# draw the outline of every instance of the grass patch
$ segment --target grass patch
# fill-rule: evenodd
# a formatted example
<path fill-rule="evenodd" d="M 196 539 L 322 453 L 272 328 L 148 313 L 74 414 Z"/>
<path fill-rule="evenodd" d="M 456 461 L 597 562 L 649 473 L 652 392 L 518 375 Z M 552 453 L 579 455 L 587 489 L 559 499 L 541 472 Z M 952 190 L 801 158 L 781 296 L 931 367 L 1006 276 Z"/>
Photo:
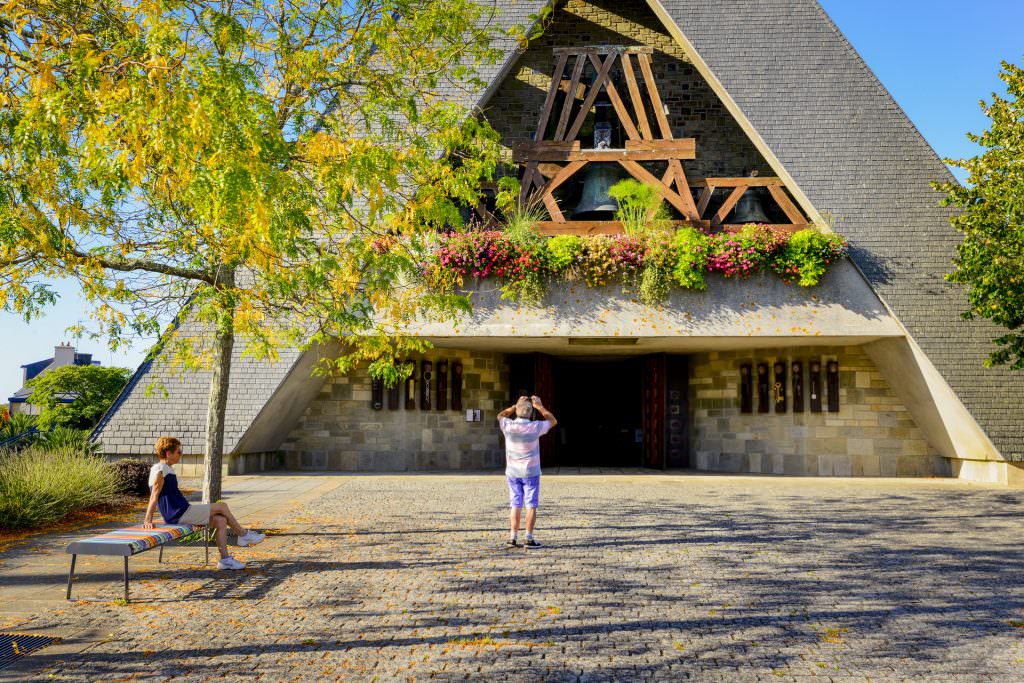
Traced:
<path fill-rule="evenodd" d="M 116 488 L 114 473 L 102 457 L 86 454 L 77 449 L 65 448 L 49 450 L 35 445 L 19 452 L 0 452 L 0 529 L 27 529 L 39 527 L 59 521 L 70 513 L 110 502 L 115 499 Z"/>

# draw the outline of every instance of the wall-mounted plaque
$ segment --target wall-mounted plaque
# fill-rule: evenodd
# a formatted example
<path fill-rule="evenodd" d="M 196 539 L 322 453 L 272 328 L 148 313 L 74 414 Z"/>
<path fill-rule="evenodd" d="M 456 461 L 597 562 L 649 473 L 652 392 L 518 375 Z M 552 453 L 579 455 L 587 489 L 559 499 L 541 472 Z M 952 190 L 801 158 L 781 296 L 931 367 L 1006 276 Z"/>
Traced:
<path fill-rule="evenodd" d="M 451 365 L 451 393 L 452 409 L 462 411 L 462 393 L 463 367 L 461 361 L 453 361 Z"/>
<path fill-rule="evenodd" d="M 376 378 L 371 378 L 371 404 L 373 410 L 382 410 L 384 406 L 384 383 L 382 379 Z"/>
<path fill-rule="evenodd" d="M 811 360 L 808 365 L 810 400 L 810 410 L 813 414 L 822 412 L 822 395 L 821 372 L 821 363 L 817 360 Z"/>
<path fill-rule="evenodd" d="M 420 382 L 420 409 L 425 411 L 431 409 L 432 369 L 432 361 L 422 360 L 420 364 L 421 365 Z"/>
<path fill-rule="evenodd" d="M 828 407 L 828 412 L 839 412 L 839 365 L 838 361 L 832 360 L 827 362 Z"/>
<path fill-rule="evenodd" d="M 740 412 L 744 414 L 749 414 L 753 412 L 753 384 L 752 367 L 750 363 L 745 363 L 740 366 Z"/>
<path fill-rule="evenodd" d="M 780 361 L 775 363 L 773 367 L 774 379 L 772 389 L 772 393 L 774 401 L 775 413 L 780 414 L 785 413 L 787 408 L 787 395 L 786 391 L 787 379 L 787 368 L 784 362 Z"/>
<path fill-rule="evenodd" d="M 758 413 L 769 413 L 769 384 L 770 386 L 768 367 L 767 363 L 759 363 L 757 366 L 757 379 L 758 401 Z"/>
<path fill-rule="evenodd" d="M 800 361 L 793 361 L 791 365 L 792 383 L 793 413 L 800 413 L 804 412 L 804 396 L 803 373 L 803 363 Z"/>
<path fill-rule="evenodd" d="M 448 361 L 442 360 L 437 363 L 437 375 L 436 379 L 437 391 L 435 409 L 439 411 L 446 411 L 448 406 L 447 395 L 448 373 Z"/>

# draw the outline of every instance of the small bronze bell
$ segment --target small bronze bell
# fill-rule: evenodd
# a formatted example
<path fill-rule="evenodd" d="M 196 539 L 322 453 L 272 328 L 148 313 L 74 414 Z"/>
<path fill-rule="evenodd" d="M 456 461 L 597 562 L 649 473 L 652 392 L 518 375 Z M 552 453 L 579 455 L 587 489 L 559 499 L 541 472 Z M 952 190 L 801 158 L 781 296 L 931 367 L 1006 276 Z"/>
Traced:
<path fill-rule="evenodd" d="M 618 164 L 598 163 L 589 164 L 584 180 L 582 196 L 572 215 L 574 219 L 607 220 L 618 208 L 617 201 L 608 194 L 608 189 L 626 175 Z"/>

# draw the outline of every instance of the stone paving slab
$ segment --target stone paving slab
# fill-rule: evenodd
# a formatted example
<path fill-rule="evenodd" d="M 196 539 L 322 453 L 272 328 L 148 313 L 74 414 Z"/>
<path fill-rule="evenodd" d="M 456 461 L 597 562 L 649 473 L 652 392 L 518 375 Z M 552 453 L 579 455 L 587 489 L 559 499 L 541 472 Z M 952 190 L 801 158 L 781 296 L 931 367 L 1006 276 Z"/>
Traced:
<path fill-rule="evenodd" d="M 942 480 L 910 481 L 666 475 L 544 475 L 538 536 L 548 546 L 539 551 L 503 550 L 506 487 L 500 474 L 422 476 L 334 476 L 337 485 L 265 522 L 278 532 L 257 548 L 238 549 L 249 569 L 230 573 L 202 567 L 183 549 L 175 549 L 172 566 L 140 566 L 132 585 L 138 604 L 74 603 L 24 618 L 17 628 L 46 631 L 97 628 L 106 634 L 82 653 L 43 650 L 30 657 L 33 675 L 46 680 L 172 680 L 195 681 L 422 680 L 593 681 L 627 680 L 904 681 L 1018 681 L 1024 679 L 1024 552 L 1019 545 L 1022 492 Z M 88 590 L 112 600 L 117 597 L 117 579 L 108 587 L 97 581 Z"/>

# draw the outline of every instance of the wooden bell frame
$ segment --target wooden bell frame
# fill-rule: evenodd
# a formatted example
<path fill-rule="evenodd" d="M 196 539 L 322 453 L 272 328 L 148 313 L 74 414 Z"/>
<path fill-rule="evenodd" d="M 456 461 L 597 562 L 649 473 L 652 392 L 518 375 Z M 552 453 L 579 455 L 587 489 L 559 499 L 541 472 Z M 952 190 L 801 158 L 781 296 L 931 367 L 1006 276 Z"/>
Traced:
<path fill-rule="evenodd" d="M 658 188 L 664 199 L 684 217 L 676 225 L 735 230 L 742 226 L 730 226 L 723 223 L 745 192 L 752 187 L 765 187 L 791 223 L 772 227 L 795 231 L 806 227 L 808 221 L 785 192 L 783 182 L 778 177 L 706 178 L 693 181 L 693 187 L 700 190 L 696 201 L 682 162 L 697 158 L 694 138 L 674 138 L 652 71 L 652 48 L 631 46 L 554 48 L 555 66 L 551 84 L 542 107 L 532 142 L 514 145 L 513 161 L 523 166 L 520 202 L 543 204 L 552 220 L 539 222 L 536 227 L 541 234 L 616 234 L 624 232 L 619 221 L 568 221 L 553 193 L 591 162 L 617 162 L 633 178 Z M 577 138 L 601 90 L 606 92 L 627 139 L 622 149 L 584 149 Z M 728 189 L 729 195 L 712 215 L 706 215 L 715 190 Z M 627 91 L 625 95 L 619 92 L 611 77 L 613 65 L 620 64 Z M 665 162 L 667 168 L 659 178 L 641 162 Z M 586 65 L 591 65 L 597 74 L 589 86 L 581 82 Z M 559 92 L 566 93 L 559 112 L 554 111 Z M 551 139 L 544 139 L 553 123 L 554 129 Z M 566 81 L 566 72 L 570 62 L 572 66 Z"/>

